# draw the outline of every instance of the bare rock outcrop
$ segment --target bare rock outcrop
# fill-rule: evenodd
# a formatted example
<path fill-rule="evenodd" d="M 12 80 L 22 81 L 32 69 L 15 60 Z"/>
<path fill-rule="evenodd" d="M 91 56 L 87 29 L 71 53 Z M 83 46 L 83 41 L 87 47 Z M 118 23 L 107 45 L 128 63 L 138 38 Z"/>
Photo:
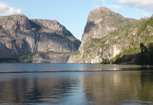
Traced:
<path fill-rule="evenodd" d="M 77 50 L 80 45 L 81 42 L 72 35 L 70 31 L 68 31 L 65 27 L 55 20 L 31 19 L 33 20 L 28 19 L 26 16 L 22 15 L 12 15 L 10 16 L 1 16 L 0 19 L 0 58 L 14 58 L 24 56 L 22 55 L 27 55 L 31 53 L 38 52 L 47 52 L 51 51 L 56 52 L 73 52 Z"/>
<path fill-rule="evenodd" d="M 128 24 L 134 22 L 132 21 L 136 21 L 133 19 L 125 18 L 121 15 L 112 11 L 109 9 L 105 7 L 100 7 L 96 9 L 91 11 L 89 14 L 86 24 L 84 31 L 84 33 L 82 37 L 82 41 L 81 45 L 79 49 L 80 49 L 81 52 L 84 45 L 85 44 L 93 38 L 97 38 L 99 39 L 104 38 L 104 37 L 109 35 L 110 33 L 115 31 L 122 27 L 123 27 Z"/>
<path fill-rule="evenodd" d="M 82 37 L 82 41 L 80 46 L 79 48 L 79 52 L 81 53 L 77 53 L 71 54 L 71 55 L 68 61 L 68 63 L 100 63 L 104 61 L 105 59 L 110 60 L 108 59 L 113 59 L 116 55 L 120 54 L 123 50 L 128 48 L 131 42 L 130 43 L 127 39 L 127 37 L 122 37 L 126 32 L 124 31 L 124 27 L 130 24 L 132 24 L 138 21 L 138 20 L 133 19 L 125 18 L 121 15 L 117 13 L 115 13 L 109 9 L 104 7 L 100 7 L 90 12 L 85 26 L 84 33 Z M 115 34 L 118 34 L 118 36 L 115 36 Z M 121 32 L 118 31 L 121 30 Z"/>

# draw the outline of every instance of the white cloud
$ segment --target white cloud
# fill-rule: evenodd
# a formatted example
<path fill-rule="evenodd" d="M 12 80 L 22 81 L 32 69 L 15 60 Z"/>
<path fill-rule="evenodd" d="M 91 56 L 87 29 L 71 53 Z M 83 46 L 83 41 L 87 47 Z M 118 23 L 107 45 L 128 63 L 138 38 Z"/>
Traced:
<path fill-rule="evenodd" d="M 120 3 L 126 4 L 130 6 L 137 7 L 135 8 L 140 8 L 145 10 L 153 12 L 153 0 L 113 0 Z"/>
<path fill-rule="evenodd" d="M 1 14 L 6 16 L 7 15 L 18 14 L 22 14 L 22 13 L 21 9 L 14 7 L 10 7 L 7 3 L 1 2 L 0 3 L 0 12 Z"/>
<path fill-rule="evenodd" d="M 99 5 L 95 4 L 93 4 L 92 7 L 92 9 L 95 9 L 99 7 Z"/>
<path fill-rule="evenodd" d="M 120 9 L 121 7 L 122 6 L 114 5 L 110 5 L 103 3 L 103 5 L 109 8 L 114 9 Z"/>

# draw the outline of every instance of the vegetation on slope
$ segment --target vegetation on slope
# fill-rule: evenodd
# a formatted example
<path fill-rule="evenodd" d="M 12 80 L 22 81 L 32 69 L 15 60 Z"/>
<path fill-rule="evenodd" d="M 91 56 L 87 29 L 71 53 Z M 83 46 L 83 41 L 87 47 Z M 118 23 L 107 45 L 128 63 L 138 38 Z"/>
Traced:
<path fill-rule="evenodd" d="M 76 51 L 70 54 L 73 56 L 74 55 L 79 55 L 80 53 L 80 51 Z"/>
<path fill-rule="evenodd" d="M 71 52 L 59 52 L 50 51 L 46 52 L 35 52 L 28 55 L 21 56 L 20 59 L 27 59 L 28 61 L 32 61 L 32 56 L 37 55 L 35 54 L 39 54 L 41 56 L 46 56 L 48 54 L 71 54 Z"/>
<path fill-rule="evenodd" d="M 71 54 L 71 52 L 59 52 L 50 51 L 46 52 L 34 52 L 27 55 L 24 55 L 18 58 L 0 58 L 0 62 L 21 62 L 19 61 L 24 60 L 25 63 L 31 63 L 33 61 L 32 58 L 34 56 L 37 54 L 43 57 L 47 56 L 47 54 L 52 54 L 50 55 L 59 54 L 66 54 L 64 55 L 69 54 Z M 49 61 L 45 61 L 45 60 L 40 63 L 49 63 Z"/>
<path fill-rule="evenodd" d="M 151 59 L 152 55 L 153 57 L 152 47 L 149 46 L 152 46 L 153 38 L 153 17 L 149 17 L 151 18 L 140 19 L 142 20 L 137 21 L 120 28 L 117 30 L 111 33 L 109 33 L 111 34 L 100 39 L 92 39 L 87 43 L 85 44 L 84 48 L 84 52 L 85 52 L 83 57 L 85 58 L 87 54 L 89 55 L 94 53 L 94 52 L 97 48 L 101 48 L 104 49 L 103 51 L 107 52 L 107 49 L 106 49 L 108 45 L 113 46 L 114 44 L 118 44 L 122 45 L 124 43 L 129 46 L 121 46 L 123 47 L 122 52 L 112 59 L 109 59 L 109 56 L 106 60 L 105 58 L 102 63 L 117 63 L 129 61 L 132 59 L 128 58 L 123 60 L 122 58 L 126 56 L 131 56 L 129 55 L 136 57 L 134 62 L 132 63 L 141 64 L 153 64 L 153 62 Z M 143 43 L 147 50 L 146 51 L 142 53 L 140 45 Z M 108 51 L 108 55 L 110 55 Z"/>
<path fill-rule="evenodd" d="M 135 41 L 130 39 L 129 38 L 130 42 L 131 40 L 130 45 L 128 49 L 126 49 L 114 58 L 112 60 L 113 62 L 118 63 L 122 62 L 122 58 L 127 55 L 135 55 L 136 59 L 135 57 L 134 63 L 137 64 L 153 64 L 153 60 L 152 62 L 153 56 L 153 46 L 152 42 L 153 38 L 152 34 L 153 30 L 153 17 L 151 17 L 147 19 L 141 19 L 139 23 L 135 24 L 134 28 L 132 29 L 136 28 L 138 29 L 137 36 L 136 34 L 136 39 Z M 125 37 L 128 37 L 129 34 L 126 34 Z"/>

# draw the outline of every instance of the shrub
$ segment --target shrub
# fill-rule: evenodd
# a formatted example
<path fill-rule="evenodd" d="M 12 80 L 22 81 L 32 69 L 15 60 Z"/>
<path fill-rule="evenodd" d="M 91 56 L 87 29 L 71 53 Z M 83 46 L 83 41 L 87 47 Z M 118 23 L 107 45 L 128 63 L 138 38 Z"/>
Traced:
<path fill-rule="evenodd" d="M 76 51 L 72 53 L 70 54 L 72 55 L 79 55 L 80 53 L 80 51 Z"/>

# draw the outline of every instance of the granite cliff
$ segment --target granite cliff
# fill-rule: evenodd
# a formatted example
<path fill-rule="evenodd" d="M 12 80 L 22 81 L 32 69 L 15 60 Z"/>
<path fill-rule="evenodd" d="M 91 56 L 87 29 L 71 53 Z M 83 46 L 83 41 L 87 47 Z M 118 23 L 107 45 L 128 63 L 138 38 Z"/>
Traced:
<path fill-rule="evenodd" d="M 118 59 L 123 57 L 124 58 L 123 62 L 127 62 L 127 58 L 129 62 L 134 62 L 135 58 L 135 56 L 127 56 L 133 54 L 135 55 L 141 52 L 140 49 L 140 43 L 142 43 L 147 46 L 148 44 L 152 42 L 153 36 L 153 20 L 152 22 L 153 17 L 146 19 L 137 20 L 133 19 L 125 18 L 119 14 L 114 12 L 109 9 L 104 7 L 101 7 L 91 11 L 88 17 L 87 21 L 82 38 L 82 42 L 79 48 L 79 50 L 71 54 L 68 63 L 112 63 L 114 62 Z"/>
<path fill-rule="evenodd" d="M 67 52 L 73 52 L 77 50 L 80 45 L 80 41 L 73 36 L 65 27 L 55 20 L 32 19 L 28 19 L 26 16 L 22 15 L 12 15 L 10 16 L 1 16 L 0 19 L 0 58 L 16 58 L 33 53 L 38 52 L 60 52 L 60 54 Z M 56 53 L 52 53 L 48 56 L 54 55 Z M 68 55 L 64 57 L 66 57 L 66 59 L 68 59 Z M 67 62 L 66 60 L 63 62 Z M 58 60 L 58 55 L 57 58 Z"/>

